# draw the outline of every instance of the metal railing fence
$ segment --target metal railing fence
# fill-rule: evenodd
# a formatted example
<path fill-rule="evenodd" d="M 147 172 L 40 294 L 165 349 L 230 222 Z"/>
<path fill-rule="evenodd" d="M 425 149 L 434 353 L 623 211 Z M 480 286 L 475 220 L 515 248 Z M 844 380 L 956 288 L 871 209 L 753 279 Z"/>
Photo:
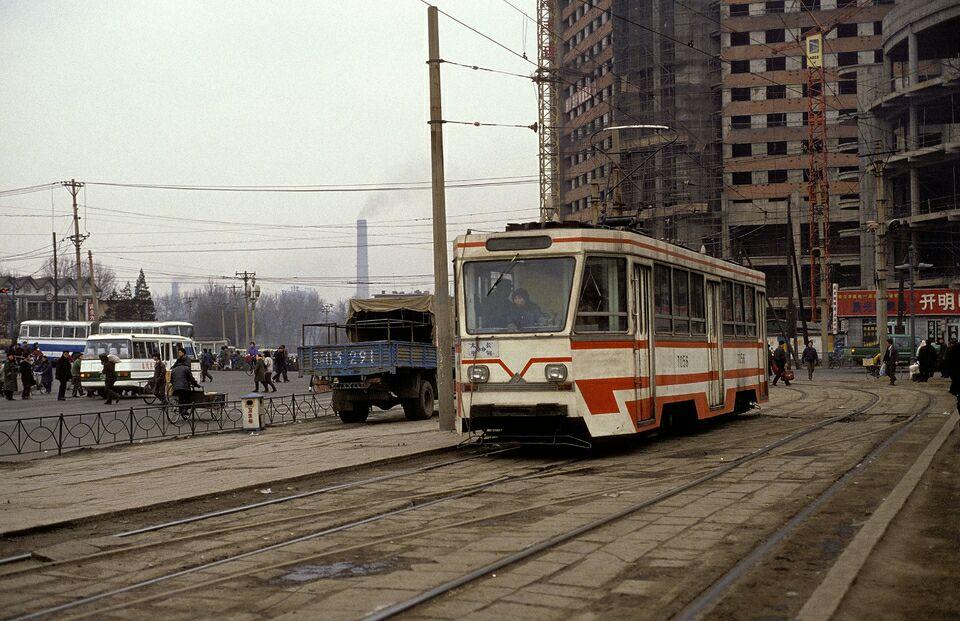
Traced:
<path fill-rule="evenodd" d="M 0 421 L 0 457 L 57 451 L 58 456 L 65 451 L 88 447 L 135 443 L 166 438 L 187 437 L 242 429 L 242 400 L 184 405 L 166 405 L 160 404 L 99 412 L 29 417 Z M 267 426 L 286 424 L 304 420 L 335 416 L 329 406 L 320 402 L 314 392 L 262 399 L 261 418 Z"/>

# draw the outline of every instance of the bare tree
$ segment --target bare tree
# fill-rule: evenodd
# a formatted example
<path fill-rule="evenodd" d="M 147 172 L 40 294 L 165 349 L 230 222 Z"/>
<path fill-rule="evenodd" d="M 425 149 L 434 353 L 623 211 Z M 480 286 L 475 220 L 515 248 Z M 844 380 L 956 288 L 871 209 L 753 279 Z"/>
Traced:
<path fill-rule="evenodd" d="M 106 296 L 117 287 L 117 277 L 115 271 L 94 259 L 94 281 L 97 288 Z M 75 257 L 68 255 L 61 255 L 58 259 L 57 271 L 59 278 L 76 278 L 76 264 Z M 44 277 L 54 277 L 53 261 L 52 257 L 44 261 L 39 274 Z M 89 263 L 81 260 L 81 273 L 84 283 L 88 282 L 89 276 Z"/>

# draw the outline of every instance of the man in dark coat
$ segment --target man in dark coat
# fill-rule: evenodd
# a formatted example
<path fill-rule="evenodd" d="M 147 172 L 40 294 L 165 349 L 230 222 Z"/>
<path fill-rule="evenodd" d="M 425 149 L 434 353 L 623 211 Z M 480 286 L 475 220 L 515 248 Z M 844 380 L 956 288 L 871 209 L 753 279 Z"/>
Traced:
<path fill-rule="evenodd" d="M 59 384 L 57 401 L 66 401 L 65 395 L 68 384 L 72 377 L 71 369 L 72 365 L 69 351 L 63 351 L 56 364 L 55 376 Z"/>
<path fill-rule="evenodd" d="M 13 352 L 8 350 L 6 360 L 3 364 L 2 376 L 3 386 L 3 394 L 7 400 L 14 400 L 14 394 L 18 389 L 18 383 L 19 367 Z"/>
<path fill-rule="evenodd" d="M 808 379 L 812 381 L 816 364 L 819 362 L 819 354 L 813 345 L 813 341 L 811 340 L 807 342 L 805 349 L 802 352 L 801 362 L 806 365 L 808 372 Z"/>
<path fill-rule="evenodd" d="M 168 402 L 166 394 L 166 367 L 159 353 L 155 353 L 153 357 L 154 359 L 154 373 L 152 381 L 152 385 L 153 393 L 163 405 Z"/>
<path fill-rule="evenodd" d="M 887 346 L 882 359 L 884 366 L 885 372 L 888 377 L 891 386 L 896 384 L 896 376 L 898 357 L 898 352 L 896 347 L 892 338 L 887 338 Z"/>
<path fill-rule="evenodd" d="M 937 361 L 937 352 L 933 345 L 933 339 L 928 338 L 923 346 L 919 350 L 918 354 L 919 374 L 918 381 L 925 382 L 934 375 Z"/>
<path fill-rule="evenodd" d="M 287 352 L 284 344 L 280 346 L 274 354 L 274 372 L 273 381 L 280 381 L 281 376 L 283 382 L 288 382 Z"/>
<path fill-rule="evenodd" d="M 774 378 L 772 384 L 776 385 L 779 379 L 783 379 L 785 385 L 789 387 L 790 383 L 786 378 L 784 374 L 785 374 L 787 362 L 787 353 L 786 349 L 787 345 L 785 343 L 780 345 L 773 351 Z"/>
<path fill-rule="evenodd" d="M 19 365 L 19 370 L 20 372 L 22 389 L 21 398 L 25 400 L 30 398 L 31 394 L 31 388 L 35 385 L 35 381 L 33 373 L 33 368 L 28 358 L 21 358 Z"/>
<path fill-rule="evenodd" d="M 100 355 L 100 359 L 102 366 L 102 371 L 104 378 L 104 391 L 106 398 L 105 404 L 110 404 L 114 401 L 119 403 L 120 399 L 120 395 L 114 391 L 114 386 L 117 380 L 116 363 L 105 353 Z"/>
<path fill-rule="evenodd" d="M 190 364 L 184 355 L 178 353 L 178 357 L 170 371 L 170 381 L 173 392 L 180 404 L 179 412 L 183 418 L 189 416 L 189 409 L 188 404 L 191 404 L 191 388 L 200 386 L 192 374 Z"/>

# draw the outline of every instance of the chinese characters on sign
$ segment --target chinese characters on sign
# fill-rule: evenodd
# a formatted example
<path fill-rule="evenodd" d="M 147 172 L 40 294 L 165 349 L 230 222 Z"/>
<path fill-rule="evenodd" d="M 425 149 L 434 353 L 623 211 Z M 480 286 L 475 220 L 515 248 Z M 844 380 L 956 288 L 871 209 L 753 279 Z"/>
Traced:
<path fill-rule="evenodd" d="M 913 312 L 917 315 L 960 315 L 958 307 L 958 292 L 950 289 L 917 289 L 913 300 L 909 291 L 905 291 L 903 295 L 904 314 L 910 314 L 913 301 Z M 842 317 L 874 317 L 876 313 L 875 292 L 870 290 L 848 290 L 838 292 L 837 303 L 837 316 Z M 899 295 L 895 290 L 889 293 L 887 305 L 888 313 L 891 317 L 896 315 L 899 310 Z"/>

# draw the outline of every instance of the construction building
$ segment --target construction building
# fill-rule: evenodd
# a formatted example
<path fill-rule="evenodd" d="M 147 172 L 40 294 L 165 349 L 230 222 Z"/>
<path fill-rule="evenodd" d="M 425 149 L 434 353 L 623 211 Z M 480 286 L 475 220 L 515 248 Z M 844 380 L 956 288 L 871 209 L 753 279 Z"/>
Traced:
<path fill-rule="evenodd" d="M 829 275 L 832 282 L 844 286 L 859 286 L 862 280 L 860 232 L 860 144 L 857 113 L 866 94 L 859 92 L 857 72 L 880 67 L 884 16 L 891 10 L 892 0 L 786 0 L 751 2 L 722 1 L 721 10 L 723 172 L 721 237 L 723 257 L 748 262 L 766 273 L 768 296 L 776 309 L 786 309 L 789 301 L 805 302 L 803 316 L 810 319 L 810 211 L 807 205 L 809 153 L 807 57 L 804 52 L 804 36 L 821 28 L 824 32 L 823 53 L 827 165 L 829 188 Z M 795 248 L 797 270 L 790 259 L 791 248 Z"/>
<path fill-rule="evenodd" d="M 856 288 L 840 293 L 845 302 L 838 308 L 851 344 L 870 344 L 877 341 L 876 306 L 873 295 L 878 277 L 875 244 L 879 242 L 886 254 L 889 332 L 910 334 L 909 317 L 916 316 L 914 334 L 921 337 L 960 337 L 960 131 L 960 7 L 957 0 L 927 0 L 923 2 L 899 2 L 883 17 L 880 66 L 858 76 L 858 91 L 862 106 L 859 118 L 862 187 L 861 196 L 861 274 Z M 914 291 L 910 293 L 911 271 Z"/>
<path fill-rule="evenodd" d="M 719 255 L 720 166 L 719 86 L 720 78 L 718 5 L 710 0 L 592 0 L 557 0 L 560 26 L 558 93 L 561 118 L 560 164 L 562 172 L 561 219 L 595 221 L 607 216 L 633 216 L 649 234 Z M 670 130 L 637 129 L 635 125 L 664 125 Z"/>

